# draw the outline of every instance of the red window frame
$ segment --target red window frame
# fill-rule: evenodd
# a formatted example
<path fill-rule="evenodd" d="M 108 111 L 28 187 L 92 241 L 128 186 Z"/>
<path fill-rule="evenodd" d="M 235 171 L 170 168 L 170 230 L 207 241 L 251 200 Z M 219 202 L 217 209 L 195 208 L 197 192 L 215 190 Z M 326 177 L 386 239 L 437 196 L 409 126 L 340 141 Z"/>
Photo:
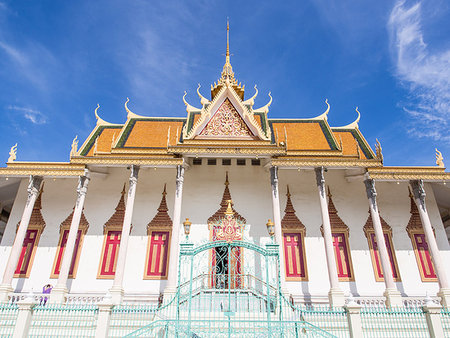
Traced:
<path fill-rule="evenodd" d="M 354 276 L 348 242 L 348 234 L 344 232 L 332 232 L 333 242 L 333 247 L 335 254 L 335 258 L 338 276 L 340 281 L 354 281 Z"/>
<path fill-rule="evenodd" d="M 60 269 L 65 251 L 68 236 L 69 232 L 69 229 L 64 229 L 61 234 L 60 241 L 54 265 L 52 272 L 51 278 L 58 278 L 60 271 Z M 69 278 L 75 278 L 77 265 L 79 256 L 80 245 L 82 240 L 83 235 L 83 230 L 78 230 L 72 258 L 71 264 L 69 272 Z"/>
<path fill-rule="evenodd" d="M 285 231 L 287 232 L 283 232 L 283 242 L 284 250 L 285 266 L 286 280 L 307 280 L 307 274 L 305 254 L 304 243 L 304 237 L 303 233 L 299 232 Z"/>
<path fill-rule="evenodd" d="M 36 249 L 37 245 L 39 241 L 41 230 L 37 229 L 27 229 L 22 246 L 17 266 L 16 267 L 14 277 L 29 277 L 30 272 Z"/>
<path fill-rule="evenodd" d="M 167 279 L 169 259 L 169 254 L 170 238 L 171 232 L 168 230 L 155 230 L 150 232 L 149 241 L 147 253 L 146 266 L 144 277 L 144 279 Z"/>
<path fill-rule="evenodd" d="M 117 261 L 120 245 L 122 230 L 108 230 L 104 237 L 104 243 L 102 253 L 102 257 L 99 268 L 98 278 L 113 279 L 115 275 Z"/>
<path fill-rule="evenodd" d="M 431 256 L 429 252 L 428 243 L 427 243 L 425 234 L 417 232 L 413 234 L 413 242 L 415 245 L 415 251 L 417 262 L 419 266 L 421 277 L 423 281 L 437 281 L 437 277 L 435 271 Z"/>
<path fill-rule="evenodd" d="M 381 261 L 378 248 L 378 245 L 376 241 L 376 237 L 374 232 L 370 232 L 369 237 L 371 242 L 371 246 L 374 269 L 376 281 L 384 281 L 384 277 L 383 275 Z M 389 258 L 393 277 L 394 281 L 401 281 L 399 272 L 397 262 L 393 248 L 392 241 L 391 237 L 389 233 L 384 232 L 384 236 Z"/>

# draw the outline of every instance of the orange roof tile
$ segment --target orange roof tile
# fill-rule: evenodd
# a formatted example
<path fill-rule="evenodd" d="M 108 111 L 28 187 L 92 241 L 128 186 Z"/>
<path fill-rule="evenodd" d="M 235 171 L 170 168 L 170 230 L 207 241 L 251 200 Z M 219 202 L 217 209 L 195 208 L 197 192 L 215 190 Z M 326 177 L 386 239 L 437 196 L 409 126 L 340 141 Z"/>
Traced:
<path fill-rule="evenodd" d="M 178 134 L 181 135 L 181 130 L 183 125 L 183 121 L 145 120 L 139 120 L 141 121 L 136 121 L 125 142 L 124 147 L 140 147 L 165 148 L 167 145 L 167 140 L 168 130 L 170 126 L 170 136 L 169 141 L 172 146 L 177 142 L 176 136 L 178 127 Z"/>
<path fill-rule="evenodd" d="M 286 127 L 287 139 L 287 150 L 331 150 L 330 146 L 319 123 L 320 122 L 311 122 L 272 122 L 275 138 L 278 133 L 278 142 L 285 141 L 285 129 Z"/>
<path fill-rule="evenodd" d="M 358 156 L 357 149 L 357 145 L 359 148 L 359 144 L 353 135 L 350 131 L 333 131 L 334 134 L 338 142 L 342 141 L 343 155 L 352 156 Z M 360 148 L 359 150 L 360 156 L 362 159 L 366 159 L 366 157 L 364 153 Z"/>
<path fill-rule="evenodd" d="M 112 127 L 104 128 L 97 137 L 97 152 L 110 152 L 112 147 L 113 139 L 117 140 L 118 135 L 119 135 L 122 128 L 123 127 L 119 126 L 117 127 Z M 92 156 L 95 154 L 93 154 L 95 146 L 95 139 L 94 142 L 86 156 Z"/>

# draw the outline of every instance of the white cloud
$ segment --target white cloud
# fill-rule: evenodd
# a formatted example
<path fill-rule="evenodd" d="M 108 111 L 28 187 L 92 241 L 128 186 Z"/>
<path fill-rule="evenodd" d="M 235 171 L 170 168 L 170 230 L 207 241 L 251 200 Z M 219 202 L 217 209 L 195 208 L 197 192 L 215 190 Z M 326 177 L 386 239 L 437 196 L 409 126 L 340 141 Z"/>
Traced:
<path fill-rule="evenodd" d="M 424 38 L 424 33 L 422 25 L 422 1 L 409 6 L 402 0 L 397 2 L 391 12 L 388 25 L 391 41 L 391 48 L 395 61 L 396 75 L 409 90 L 411 101 L 403 106 L 404 110 L 411 118 L 410 133 L 420 137 L 425 137 L 450 143 L 449 129 L 450 105 L 450 50 L 431 51 Z"/>
<path fill-rule="evenodd" d="M 26 79 L 36 87 L 42 90 L 47 90 L 49 85 L 52 72 L 57 65 L 57 61 L 49 50 L 42 45 L 34 42 L 30 42 L 22 43 L 19 47 L 1 40 L 0 41 L 0 57 L 2 51 L 9 57 L 2 60 L 4 62 L 5 68 L 10 68 L 14 70 L 16 74 Z M 9 59 L 12 62 L 5 62 Z"/>
<path fill-rule="evenodd" d="M 47 117 L 42 113 L 40 111 L 25 107 L 21 107 L 13 105 L 6 107 L 10 110 L 16 111 L 21 113 L 25 119 L 26 119 L 33 123 L 38 125 L 47 123 Z"/>

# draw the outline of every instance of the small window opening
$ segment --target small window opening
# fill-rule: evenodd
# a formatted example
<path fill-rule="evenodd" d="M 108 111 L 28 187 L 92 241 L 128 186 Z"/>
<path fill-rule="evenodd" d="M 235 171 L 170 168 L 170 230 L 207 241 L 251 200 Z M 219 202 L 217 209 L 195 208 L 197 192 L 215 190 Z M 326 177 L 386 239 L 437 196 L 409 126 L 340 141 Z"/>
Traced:
<path fill-rule="evenodd" d="M 216 165 L 217 162 L 216 159 L 208 159 L 207 164 L 210 165 Z"/>
<path fill-rule="evenodd" d="M 255 166 L 259 166 L 260 164 L 260 159 L 252 159 L 251 162 L 252 165 Z"/>
<path fill-rule="evenodd" d="M 193 161 L 193 165 L 201 165 L 202 163 L 202 159 L 200 158 L 194 158 Z"/>
<path fill-rule="evenodd" d="M 246 159 L 237 159 L 237 165 L 244 166 L 246 165 Z"/>
<path fill-rule="evenodd" d="M 231 165 L 231 159 L 222 159 L 222 165 L 226 165 L 227 166 Z"/>

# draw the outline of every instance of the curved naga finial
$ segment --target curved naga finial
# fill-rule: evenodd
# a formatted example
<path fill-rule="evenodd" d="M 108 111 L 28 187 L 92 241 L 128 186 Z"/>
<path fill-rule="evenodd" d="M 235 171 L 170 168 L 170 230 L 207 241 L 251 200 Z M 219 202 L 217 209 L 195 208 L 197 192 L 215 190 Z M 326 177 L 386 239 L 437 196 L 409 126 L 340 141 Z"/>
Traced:
<path fill-rule="evenodd" d="M 101 118 L 98 114 L 98 110 L 100 107 L 100 106 L 98 103 L 97 106 L 95 109 L 94 113 L 97 120 L 96 126 L 101 125 L 106 125 L 111 124 Z"/>
<path fill-rule="evenodd" d="M 357 106 L 355 109 L 355 110 L 358 114 L 358 116 L 355 121 L 347 125 L 339 127 L 333 127 L 333 129 L 354 129 L 358 128 L 358 124 L 360 120 L 361 116 L 360 112 L 359 111 Z"/>
<path fill-rule="evenodd" d="M 14 162 L 16 160 L 17 148 L 17 142 L 15 145 L 11 147 L 9 154 L 10 155 L 7 162 L 10 163 L 10 162 Z"/>
<path fill-rule="evenodd" d="M 376 157 L 382 162 L 380 163 L 383 163 L 383 159 L 382 148 L 380 143 L 378 139 L 376 139 L 375 149 L 376 153 Z"/>
<path fill-rule="evenodd" d="M 192 112 L 193 111 L 199 111 L 202 110 L 191 105 L 187 102 L 185 98 L 187 94 L 186 90 L 185 92 L 184 90 L 183 101 L 186 106 L 186 109 L 188 113 Z"/>
<path fill-rule="evenodd" d="M 97 107 L 96 107 L 94 112 L 95 114 L 96 119 L 99 120 L 100 118 L 97 112 L 100 107 L 99 103 L 98 105 L 97 103 Z"/>
<path fill-rule="evenodd" d="M 269 102 L 264 106 L 260 108 L 254 110 L 257 111 L 262 111 L 267 114 L 269 110 L 269 108 L 271 104 L 273 99 L 271 95 L 271 92 L 269 92 L 268 95 L 270 98 Z"/>
<path fill-rule="evenodd" d="M 443 161 L 444 159 L 441 152 L 436 148 L 435 147 L 436 155 L 436 164 L 441 168 L 445 168 L 445 166 Z"/>
<path fill-rule="evenodd" d="M 132 112 L 128 107 L 128 102 L 130 101 L 128 97 L 127 98 L 127 99 L 124 105 L 125 109 L 127 112 L 127 119 L 140 117 L 140 116 Z"/>
<path fill-rule="evenodd" d="M 71 157 L 76 155 L 78 148 L 78 142 L 79 142 L 77 138 L 77 135 L 76 135 L 72 142 L 70 156 Z"/>
<path fill-rule="evenodd" d="M 243 102 L 244 105 L 248 105 L 253 106 L 254 104 L 254 100 L 257 96 L 258 94 L 258 90 L 256 84 L 254 87 L 255 90 L 255 94 L 250 98 Z"/>
<path fill-rule="evenodd" d="M 325 112 L 311 119 L 316 120 L 327 120 L 327 116 L 330 110 L 330 103 L 329 105 L 328 100 L 326 97 L 325 102 L 327 106 L 327 108 Z"/>
<path fill-rule="evenodd" d="M 203 96 L 201 94 L 199 90 L 201 86 L 199 82 L 198 84 L 197 93 L 201 101 L 202 106 L 206 106 L 205 105 L 210 103 L 210 101 Z"/>

